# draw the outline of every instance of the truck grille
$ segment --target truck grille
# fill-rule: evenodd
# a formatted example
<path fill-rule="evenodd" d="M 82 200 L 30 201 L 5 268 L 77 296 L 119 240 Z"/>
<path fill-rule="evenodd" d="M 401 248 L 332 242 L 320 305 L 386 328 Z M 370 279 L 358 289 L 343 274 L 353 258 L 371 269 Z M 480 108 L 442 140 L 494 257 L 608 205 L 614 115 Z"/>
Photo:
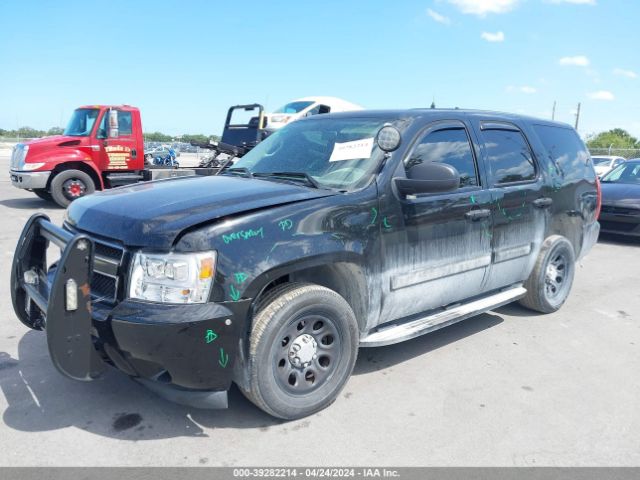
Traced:
<path fill-rule="evenodd" d="M 93 273 L 91 281 L 91 295 L 94 301 L 98 301 L 112 304 L 116 303 L 122 278 L 122 270 L 125 254 L 124 248 L 116 243 L 110 242 L 88 235 L 92 240 L 94 244 L 94 264 Z M 77 230 L 65 223 L 64 228 L 74 233 L 84 233 Z"/>
<path fill-rule="evenodd" d="M 21 163 L 24 158 L 25 153 L 24 152 L 24 144 L 17 143 L 13 149 L 10 164 L 10 169 L 18 169 Z"/>

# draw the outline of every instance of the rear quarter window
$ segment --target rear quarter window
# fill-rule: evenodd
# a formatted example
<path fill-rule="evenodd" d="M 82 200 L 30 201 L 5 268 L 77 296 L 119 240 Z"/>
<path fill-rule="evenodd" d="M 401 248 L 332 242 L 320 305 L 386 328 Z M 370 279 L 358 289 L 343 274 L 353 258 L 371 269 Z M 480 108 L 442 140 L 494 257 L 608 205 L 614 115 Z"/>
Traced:
<path fill-rule="evenodd" d="M 546 125 L 533 125 L 534 130 L 542 142 L 547 152 L 552 165 L 554 165 L 559 175 L 568 183 L 574 182 L 584 179 L 591 181 L 595 181 L 596 176 L 587 149 L 582 141 L 573 129 Z"/>

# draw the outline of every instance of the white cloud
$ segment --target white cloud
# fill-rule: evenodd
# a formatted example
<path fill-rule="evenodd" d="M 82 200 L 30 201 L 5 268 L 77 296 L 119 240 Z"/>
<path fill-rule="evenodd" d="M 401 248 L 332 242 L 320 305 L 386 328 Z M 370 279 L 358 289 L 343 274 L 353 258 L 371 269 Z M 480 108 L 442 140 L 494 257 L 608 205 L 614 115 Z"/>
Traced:
<path fill-rule="evenodd" d="M 620 68 L 616 68 L 612 71 L 614 75 L 623 76 L 631 79 L 635 79 L 638 78 L 638 74 L 633 71 L 621 69 Z"/>
<path fill-rule="evenodd" d="M 489 42 L 503 42 L 505 38 L 505 34 L 501 31 L 499 31 L 495 33 L 487 32 L 482 32 L 481 37 L 483 39 Z"/>
<path fill-rule="evenodd" d="M 565 3 L 580 5 L 596 5 L 596 0 L 546 0 L 550 3 L 558 4 Z"/>
<path fill-rule="evenodd" d="M 448 0 L 448 2 L 454 5 L 463 13 L 477 15 L 483 17 L 488 13 L 505 13 L 513 9 L 520 0 Z"/>
<path fill-rule="evenodd" d="M 449 18 L 429 8 L 427 10 L 427 14 L 435 21 L 442 24 L 449 25 L 450 25 L 451 22 Z"/>
<path fill-rule="evenodd" d="M 587 94 L 588 98 L 595 100 L 600 100 L 611 101 L 615 99 L 614 95 L 611 91 L 602 90 L 593 92 Z"/>
<path fill-rule="evenodd" d="M 533 94 L 537 93 L 537 89 L 533 87 L 525 85 L 526 86 L 513 86 L 511 85 L 506 87 L 507 92 L 518 92 L 526 94 Z"/>
<path fill-rule="evenodd" d="M 578 56 L 574 56 L 564 57 L 560 58 L 558 63 L 563 66 L 575 66 L 586 67 L 590 65 L 589 59 L 586 56 L 580 55 Z"/>

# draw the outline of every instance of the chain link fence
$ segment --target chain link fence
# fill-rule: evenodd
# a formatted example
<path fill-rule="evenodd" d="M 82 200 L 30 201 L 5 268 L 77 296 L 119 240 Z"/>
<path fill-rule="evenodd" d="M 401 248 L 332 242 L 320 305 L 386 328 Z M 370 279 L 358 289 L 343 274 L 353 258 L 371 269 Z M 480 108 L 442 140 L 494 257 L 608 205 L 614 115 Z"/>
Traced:
<path fill-rule="evenodd" d="M 614 156 L 619 156 L 625 158 L 625 159 L 640 158 L 640 148 L 632 149 L 606 148 L 589 148 L 590 154 L 593 156 L 599 155 Z"/>

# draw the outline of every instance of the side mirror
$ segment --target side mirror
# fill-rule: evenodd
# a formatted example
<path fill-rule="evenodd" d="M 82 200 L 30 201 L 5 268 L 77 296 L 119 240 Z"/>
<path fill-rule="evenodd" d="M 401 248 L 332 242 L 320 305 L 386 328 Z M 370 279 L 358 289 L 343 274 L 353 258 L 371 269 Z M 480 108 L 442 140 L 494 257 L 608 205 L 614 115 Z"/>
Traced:
<path fill-rule="evenodd" d="M 108 115 L 108 130 L 107 134 L 108 138 L 117 138 L 119 133 L 118 130 L 118 110 L 109 110 Z"/>
<path fill-rule="evenodd" d="M 394 181 L 400 193 L 404 195 L 410 195 L 451 192 L 459 188 L 460 182 L 460 175 L 456 168 L 448 164 L 433 162 L 425 162 L 415 165 L 410 168 L 407 174 L 407 178 L 395 178 Z"/>

